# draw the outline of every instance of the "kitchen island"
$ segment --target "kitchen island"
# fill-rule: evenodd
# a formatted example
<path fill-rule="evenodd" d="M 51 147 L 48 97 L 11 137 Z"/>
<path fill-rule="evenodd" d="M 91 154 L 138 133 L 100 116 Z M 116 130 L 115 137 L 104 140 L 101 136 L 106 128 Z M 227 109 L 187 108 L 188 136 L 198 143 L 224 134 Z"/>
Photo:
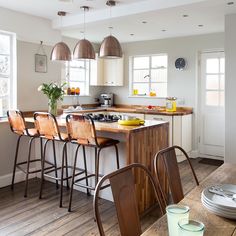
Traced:
<path fill-rule="evenodd" d="M 133 163 L 140 163 L 146 166 L 154 174 L 153 161 L 154 155 L 160 150 L 168 146 L 168 122 L 147 120 L 144 125 L 136 126 L 126 126 L 120 125 L 116 122 L 112 123 L 105 123 L 95 122 L 95 126 L 98 136 L 108 137 L 119 140 L 120 142 L 118 146 L 119 150 L 120 161 L 121 167 Z M 138 200 L 139 211 L 142 212 L 154 204 L 155 198 L 151 188 L 148 188 L 147 180 L 141 171 L 135 173 L 136 185 Z M 101 156 L 100 173 L 106 174 L 116 169 L 114 148 L 107 148 L 102 151 Z M 86 150 L 89 171 L 94 171 L 94 154 L 93 150 Z M 70 160 L 68 161 L 72 163 L 73 159 L 74 147 L 70 144 L 68 151 Z M 57 120 L 60 127 L 64 128 L 66 124 L 65 119 L 58 117 Z M 104 190 L 104 194 L 101 196 L 107 199 L 112 199 L 111 194 L 109 190 Z M 167 189 L 166 183 L 166 179 L 163 172 L 162 184 L 165 189 Z M 33 118 L 26 118 L 26 122 L 33 122 Z M 35 151 L 40 151 L 38 144 Z M 59 144 L 58 145 L 58 149 L 60 149 Z"/>

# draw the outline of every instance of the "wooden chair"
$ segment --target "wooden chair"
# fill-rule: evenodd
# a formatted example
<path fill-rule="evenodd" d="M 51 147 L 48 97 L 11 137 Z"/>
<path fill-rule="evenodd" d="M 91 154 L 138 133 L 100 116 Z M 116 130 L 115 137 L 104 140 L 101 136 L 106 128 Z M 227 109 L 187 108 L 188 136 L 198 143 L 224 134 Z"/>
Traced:
<path fill-rule="evenodd" d="M 198 186 L 199 184 L 197 177 L 193 168 L 189 157 L 185 150 L 178 146 L 173 146 L 164 149 L 158 152 L 155 156 L 154 162 L 155 174 L 158 181 L 160 181 L 158 171 L 158 167 L 161 162 L 164 163 L 165 170 L 167 175 L 169 187 L 172 197 L 173 203 L 177 203 L 183 199 L 184 197 L 183 189 L 182 187 L 179 169 L 178 166 L 176 154 L 175 150 L 177 149 L 181 151 L 184 155 L 189 165 L 196 183 Z M 165 199 L 165 202 L 168 203 L 168 199 Z"/>
<path fill-rule="evenodd" d="M 69 188 L 69 178 L 71 178 L 68 173 L 68 169 L 71 166 L 68 166 L 67 150 L 68 134 L 60 132 L 56 118 L 52 114 L 45 112 L 35 112 L 34 114 L 35 126 L 40 137 L 46 140 L 43 146 L 42 168 L 41 175 L 41 184 L 39 198 L 42 199 L 42 194 L 44 181 L 44 177 L 47 177 L 56 180 L 56 184 L 58 188 L 58 181 L 60 181 L 60 202 L 59 206 L 62 207 L 63 195 L 63 184 L 65 180 L 67 183 L 67 188 Z M 51 140 L 52 144 L 53 150 L 53 156 L 55 164 L 53 169 L 46 170 L 45 166 L 46 160 L 46 152 L 48 144 Z M 61 166 L 57 167 L 57 160 L 55 146 L 55 141 L 63 143 L 62 150 Z M 57 170 L 61 170 L 61 176 L 58 176 Z M 55 172 L 55 177 L 50 173 Z M 66 176 L 64 178 L 64 171 L 66 172 Z"/>
<path fill-rule="evenodd" d="M 115 149 L 117 169 L 119 169 L 119 160 L 118 149 L 117 145 L 120 141 L 112 139 L 111 138 L 97 137 L 94 122 L 89 115 L 79 115 L 69 114 L 66 118 L 68 137 L 70 142 L 78 145 L 77 149 L 75 153 L 73 171 L 71 185 L 71 189 L 69 205 L 68 211 L 71 211 L 71 207 L 73 191 L 73 186 L 76 185 L 87 189 L 87 193 L 89 194 L 88 190 L 94 190 L 98 182 L 99 178 L 99 169 L 100 153 L 102 149 L 113 146 Z M 76 167 L 78 150 L 81 145 L 83 149 L 84 166 L 85 172 L 85 177 L 80 178 L 75 180 L 75 175 Z M 95 173 L 89 174 L 88 176 L 87 172 L 86 159 L 85 147 L 94 148 L 95 152 Z M 88 186 L 88 179 L 95 176 L 95 186 Z M 85 179 L 86 184 L 80 183 Z"/>
<path fill-rule="evenodd" d="M 14 164 L 13 171 L 11 188 L 14 189 L 14 186 L 16 167 L 25 173 L 26 180 L 25 178 L 25 184 L 24 197 L 27 197 L 28 183 L 28 179 L 30 174 L 34 174 L 40 172 L 41 172 L 41 168 L 33 171 L 30 171 L 30 164 L 33 163 L 40 162 L 41 164 L 41 158 L 31 159 L 31 155 L 32 143 L 36 138 L 39 138 L 39 136 L 36 129 L 34 128 L 27 128 L 26 125 L 24 117 L 22 112 L 18 110 L 8 110 L 7 113 L 9 123 L 11 131 L 18 136 L 15 154 Z M 22 137 L 28 137 L 29 139 L 28 154 L 27 160 L 22 162 L 18 162 L 18 155 L 20 144 Z M 26 168 L 22 167 L 26 165 Z"/>
<path fill-rule="evenodd" d="M 105 181 L 109 180 L 117 213 L 118 221 L 120 232 L 122 236 L 137 236 L 141 235 L 141 226 L 139 218 L 139 214 L 137 204 L 137 200 L 136 196 L 135 187 L 134 170 L 140 169 L 144 171 L 150 181 L 162 213 L 164 213 L 164 207 L 162 201 L 162 193 L 160 188 L 148 169 L 144 166 L 138 163 L 134 163 L 102 177 L 102 178 L 97 185 L 94 195 L 93 205 L 95 217 L 99 231 L 100 235 L 103 236 L 105 235 L 100 216 L 99 209 L 99 192 L 103 189 L 103 185 Z"/>

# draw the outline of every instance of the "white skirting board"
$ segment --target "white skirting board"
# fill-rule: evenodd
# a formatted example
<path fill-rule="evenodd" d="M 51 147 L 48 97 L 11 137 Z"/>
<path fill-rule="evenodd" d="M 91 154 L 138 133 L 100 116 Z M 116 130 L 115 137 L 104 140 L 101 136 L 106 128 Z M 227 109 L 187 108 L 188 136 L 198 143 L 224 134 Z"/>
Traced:
<path fill-rule="evenodd" d="M 0 188 L 5 187 L 11 185 L 12 179 L 12 172 L 11 174 L 7 174 L 7 175 L 0 176 Z M 25 180 L 25 173 L 24 173 L 21 171 L 17 171 L 15 174 L 15 183 L 21 182 Z M 29 175 L 29 179 L 31 178 L 35 178 L 36 176 L 36 174 L 31 174 Z M 36 168 L 32 168 L 31 170 L 30 168 L 30 171 L 34 171 L 35 169 Z"/>

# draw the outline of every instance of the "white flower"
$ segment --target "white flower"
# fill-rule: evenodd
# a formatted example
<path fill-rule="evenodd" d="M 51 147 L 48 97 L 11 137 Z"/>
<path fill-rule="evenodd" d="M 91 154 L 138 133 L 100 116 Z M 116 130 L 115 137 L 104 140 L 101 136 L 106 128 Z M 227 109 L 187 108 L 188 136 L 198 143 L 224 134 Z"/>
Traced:
<path fill-rule="evenodd" d="M 44 86 L 40 85 L 37 90 L 40 91 L 42 91 L 42 87 Z"/>

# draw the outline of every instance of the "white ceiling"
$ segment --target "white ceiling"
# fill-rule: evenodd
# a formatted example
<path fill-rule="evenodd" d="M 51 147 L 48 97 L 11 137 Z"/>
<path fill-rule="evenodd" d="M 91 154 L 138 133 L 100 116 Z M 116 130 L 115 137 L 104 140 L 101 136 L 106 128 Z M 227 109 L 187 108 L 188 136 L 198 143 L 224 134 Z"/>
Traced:
<path fill-rule="evenodd" d="M 112 17 L 111 24 L 113 27 L 113 34 L 122 42 L 126 42 L 165 38 L 209 33 L 220 32 L 224 31 L 224 14 L 236 13 L 236 0 L 234 5 L 227 5 L 228 2 L 235 0 L 155 0 L 119 0 L 116 7 L 112 7 Z M 61 29 L 63 35 L 76 38 L 81 38 L 81 32 L 83 29 L 83 13 L 79 6 L 86 5 L 92 8 L 86 15 L 86 38 L 94 42 L 101 42 L 109 32 L 108 28 L 109 24 L 110 13 L 109 9 L 105 4 L 107 0 L 19 0 L 0 0 L 0 7 L 3 7 L 33 15 L 43 17 L 52 20 L 52 27 L 56 29 Z M 60 9 L 69 13 L 61 20 L 56 14 Z M 189 17 L 182 17 L 185 13 Z M 148 22 L 145 24 L 141 23 L 144 21 Z M 198 25 L 204 25 L 201 27 Z M 132 37 L 130 34 L 134 34 Z"/>

